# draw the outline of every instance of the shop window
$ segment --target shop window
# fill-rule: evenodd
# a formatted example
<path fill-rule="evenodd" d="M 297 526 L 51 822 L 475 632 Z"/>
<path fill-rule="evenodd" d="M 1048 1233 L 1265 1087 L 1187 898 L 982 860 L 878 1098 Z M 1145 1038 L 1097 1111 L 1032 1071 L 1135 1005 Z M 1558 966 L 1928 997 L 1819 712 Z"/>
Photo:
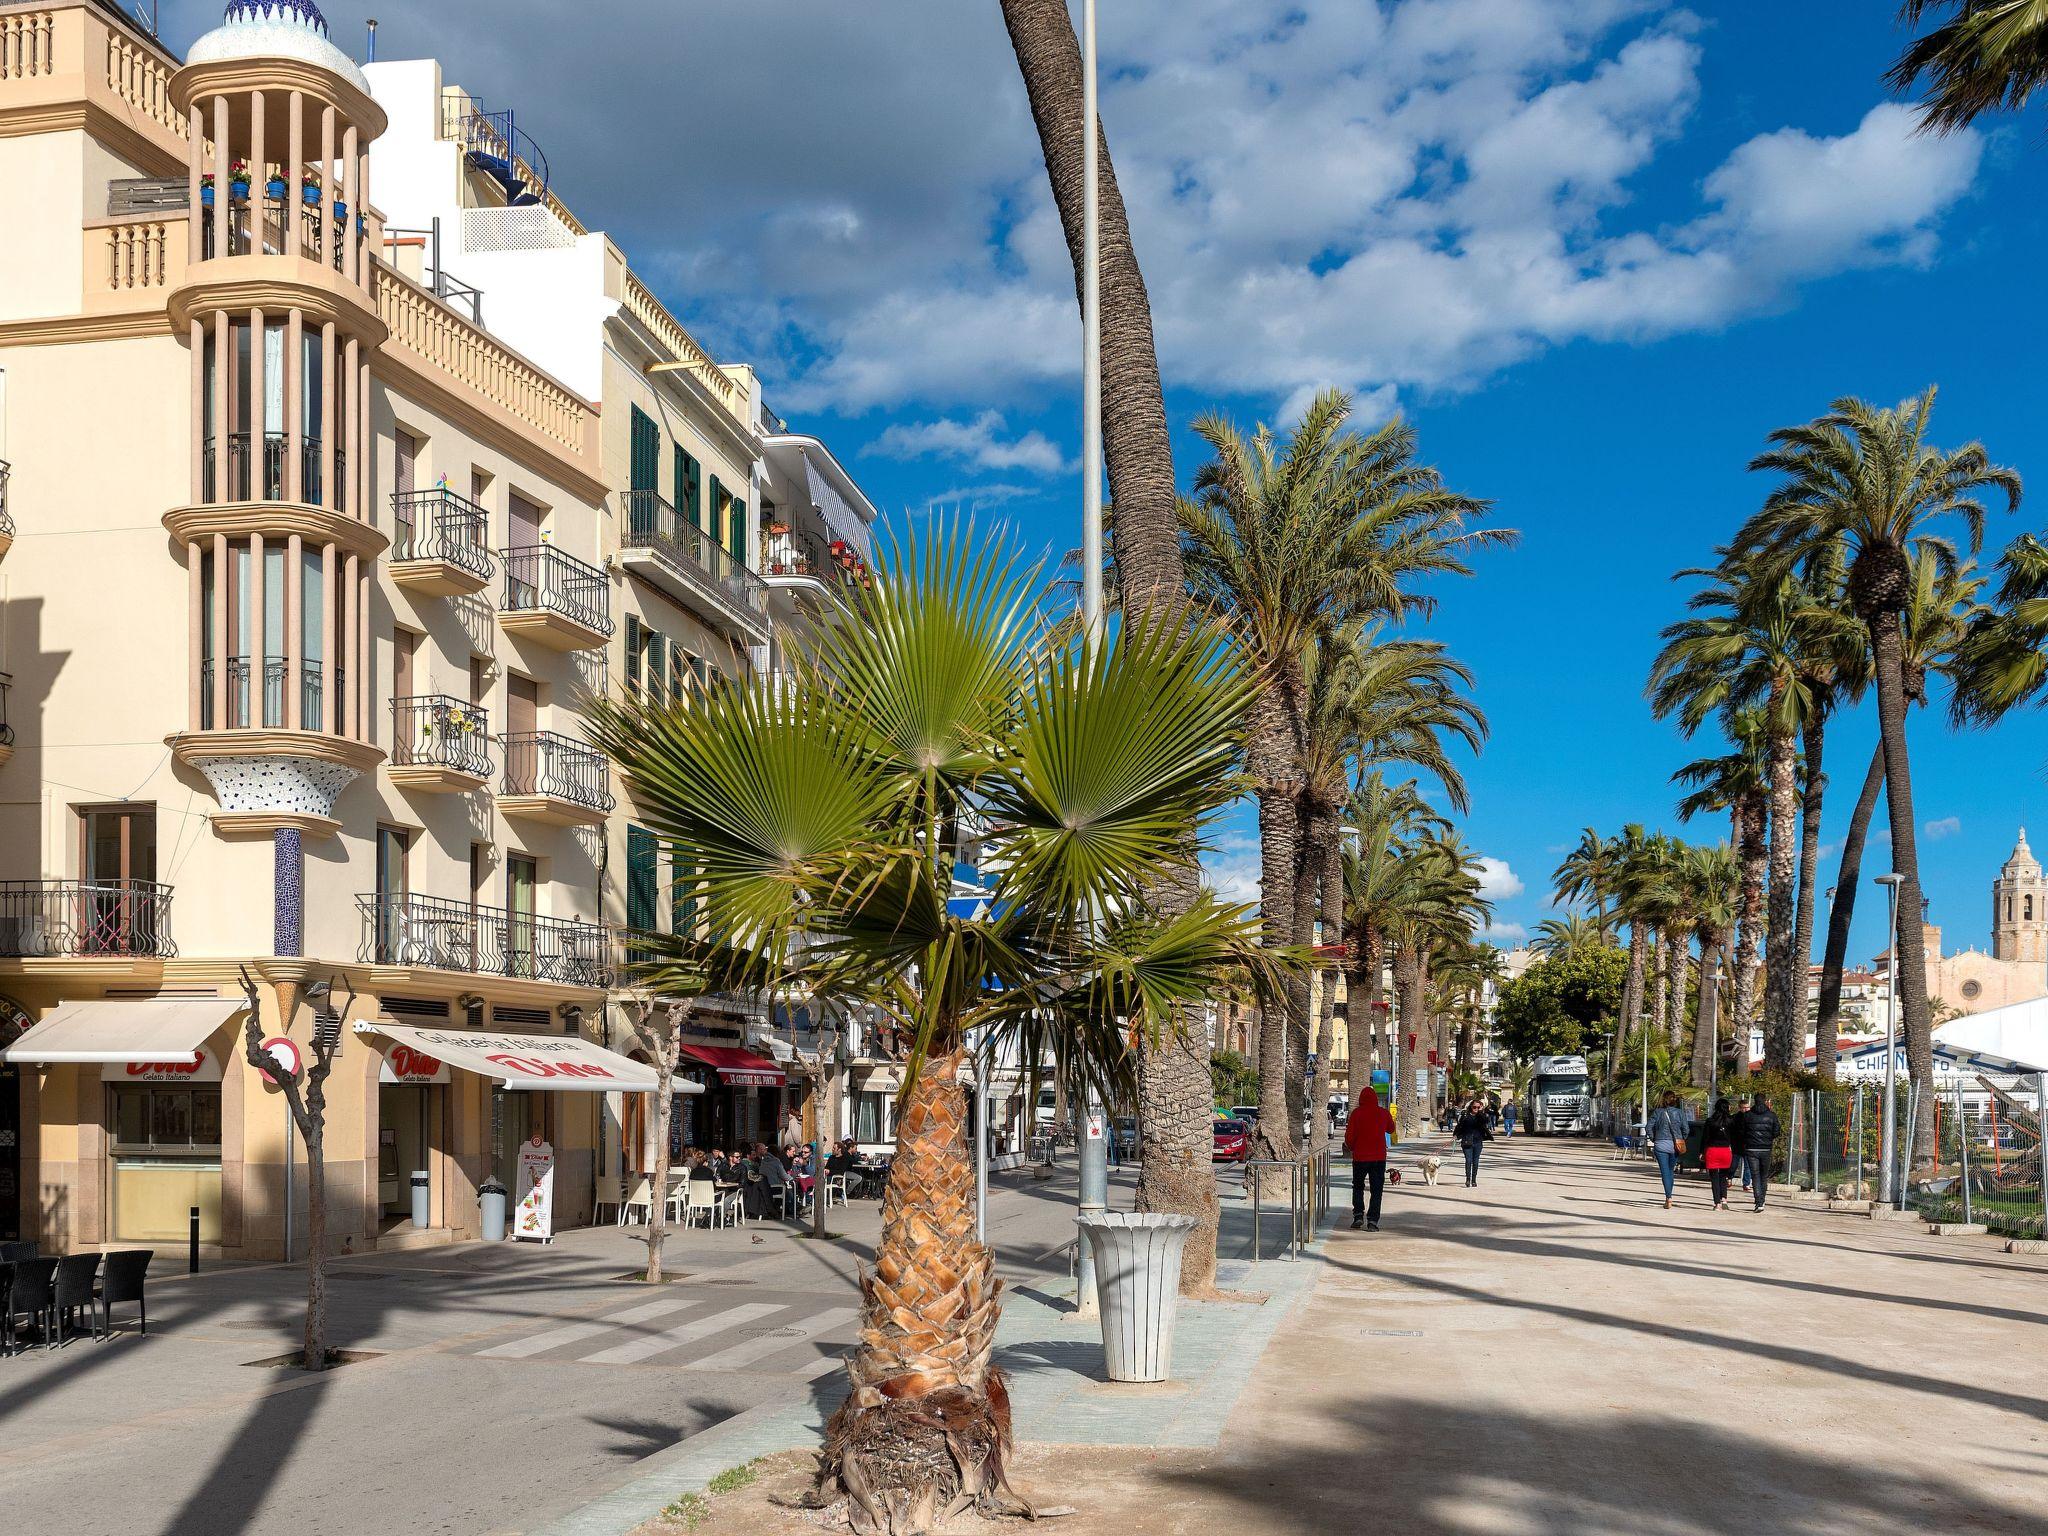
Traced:
<path fill-rule="evenodd" d="M 221 1138 L 220 1089 L 213 1086 L 180 1087 L 123 1085 L 109 1089 L 112 1099 L 110 1122 L 117 1149 L 168 1152 L 218 1151 Z"/>
<path fill-rule="evenodd" d="M 858 1096 L 855 1137 L 861 1143 L 880 1143 L 887 1139 L 884 1128 L 886 1124 L 886 1094 L 878 1092 L 864 1092 Z"/>

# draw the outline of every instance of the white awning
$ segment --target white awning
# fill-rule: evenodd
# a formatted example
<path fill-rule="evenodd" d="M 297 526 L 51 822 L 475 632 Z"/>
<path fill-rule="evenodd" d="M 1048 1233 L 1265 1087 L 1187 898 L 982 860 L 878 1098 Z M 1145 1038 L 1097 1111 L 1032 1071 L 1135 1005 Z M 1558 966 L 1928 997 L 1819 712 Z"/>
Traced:
<path fill-rule="evenodd" d="M 654 1092 L 656 1085 L 655 1069 L 575 1036 L 428 1028 L 400 1025 L 379 1018 L 356 1025 L 358 1031 L 376 1033 L 419 1054 L 492 1080 L 509 1090 L 623 1092 Z M 677 1078 L 673 1086 L 678 1093 L 701 1092 L 701 1088 Z"/>
<path fill-rule="evenodd" d="M 18 1063 L 163 1063 L 190 1066 L 199 1063 L 199 1046 L 231 1018 L 247 1011 L 243 998 L 198 997 L 75 1001 L 64 1004 L 33 1026 L 0 1056 Z"/>

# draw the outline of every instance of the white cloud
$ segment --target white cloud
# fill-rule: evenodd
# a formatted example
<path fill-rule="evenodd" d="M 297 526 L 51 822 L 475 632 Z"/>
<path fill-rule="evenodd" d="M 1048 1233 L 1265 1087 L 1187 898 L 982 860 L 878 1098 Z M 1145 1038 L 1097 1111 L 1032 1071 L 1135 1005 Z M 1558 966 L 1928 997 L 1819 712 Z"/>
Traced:
<path fill-rule="evenodd" d="M 1479 867 L 1478 880 L 1480 893 L 1488 899 L 1497 901 L 1511 899 L 1522 894 L 1525 888 L 1524 883 L 1505 860 L 1489 856 L 1480 856 L 1475 860 Z"/>
<path fill-rule="evenodd" d="M 1014 438 L 1004 437 L 1004 420 L 1000 412 L 988 409 L 971 420 L 950 418 L 891 426 L 873 441 L 867 451 L 899 460 L 932 457 L 963 461 L 987 470 L 1023 470 L 1048 476 L 1064 472 L 1069 466 L 1060 448 L 1036 429 Z"/>
<path fill-rule="evenodd" d="M 1923 828 L 1923 834 L 1930 841 L 1940 841 L 1960 833 L 1962 825 L 1959 817 L 1950 816 L 1928 821 Z"/>
<path fill-rule="evenodd" d="M 1044 494 L 1040 488 L 1010 483 L 952 487 L 932 494 L 925 499 L 925 510 L 968 511 Z"/>
<path fill-rule="evenodd" d="M 1509 922 L 1492 924 L 1481 930 L 1478 936 L 1481 941 L 1508 947 L 1514 947 L 1526 941 L 1528 934 L 1526 927 L 1520 923 Z"/>

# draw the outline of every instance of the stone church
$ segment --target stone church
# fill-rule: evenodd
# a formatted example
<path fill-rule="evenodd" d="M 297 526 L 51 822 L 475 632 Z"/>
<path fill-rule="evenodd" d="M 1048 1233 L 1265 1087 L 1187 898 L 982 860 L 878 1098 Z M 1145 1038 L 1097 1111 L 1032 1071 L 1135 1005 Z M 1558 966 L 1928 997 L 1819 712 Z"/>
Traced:
<path fill-rule="evenodd" d="M 1989 954 L 1973 949 L 1952 955 L 1942 955 L 1940 927 L 1926 924 L 1925 939 L 1930 992 L 1942 1012 L 1976 1013 L 2048 995 L 2048 885 L 2041 865 L 2033 856 L 2022 828 L 2016 845 L 1993 884 L 1992 949 Z"/>

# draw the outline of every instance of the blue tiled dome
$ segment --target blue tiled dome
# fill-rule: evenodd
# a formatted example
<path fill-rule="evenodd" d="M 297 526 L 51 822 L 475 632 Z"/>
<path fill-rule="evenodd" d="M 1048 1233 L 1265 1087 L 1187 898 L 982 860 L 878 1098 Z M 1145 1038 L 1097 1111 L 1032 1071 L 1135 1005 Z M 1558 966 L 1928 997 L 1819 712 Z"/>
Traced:
<path fill-rule="evenodd" d="M 228 0 L 222 24 L 200 38 L 187 53 L 188 64 L 241 58 L 284 57 L 309 62 L 343 77 L 367 95 L 369 85 L 354 62 L 328 38 L 327 23 L 314 0 Z"/>
<path fill-rule="evenodd" d="M 224 24 L 277 22 L 294 20 L 317 31 L 322 36 L 328 35 L 328 28 L 323 16 L 312 0 L 230 0 L 224 14 Z"/>

